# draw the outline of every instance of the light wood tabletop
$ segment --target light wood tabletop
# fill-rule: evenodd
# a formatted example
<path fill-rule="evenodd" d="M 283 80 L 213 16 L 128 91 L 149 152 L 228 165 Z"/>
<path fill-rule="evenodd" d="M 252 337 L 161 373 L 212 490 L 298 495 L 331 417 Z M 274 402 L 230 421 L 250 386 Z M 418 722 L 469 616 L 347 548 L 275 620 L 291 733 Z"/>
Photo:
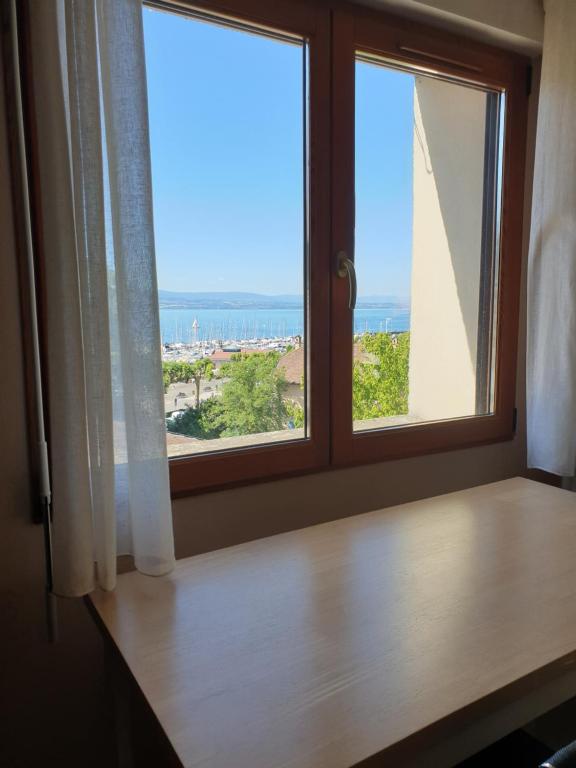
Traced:
<path fill-rule="evenodd" d="M 483 719 L 508 730 L 523 716 L 537 710 L 521 706 L 541 694 L 540 708 L 576 693 L 576 494 L 517 478 L 336 521 L 182 560 L 170 576 L 155 579 L 132 572 L 119 577 L 115 593 L 96 592 L 90 597 L 101 621 L 123 657 L 185 768 L 347 768 L 379 755 L 377 765 L 442 765 L 479 745 L 474 726 Z M 451 756 L 421 758 L 445 739 L 459 735 L 461 743 Z M 513 713 L 496 721 L 498 712 Z"/>

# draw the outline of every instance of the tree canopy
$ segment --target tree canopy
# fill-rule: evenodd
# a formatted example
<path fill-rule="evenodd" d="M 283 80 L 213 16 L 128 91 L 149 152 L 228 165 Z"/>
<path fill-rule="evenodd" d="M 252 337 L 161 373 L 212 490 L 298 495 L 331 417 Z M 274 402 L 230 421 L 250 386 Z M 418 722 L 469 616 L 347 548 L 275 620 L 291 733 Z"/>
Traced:
<path fill-rule="evenodd" d="M 187 408 L 182 412 L 172 418 L 170 422 L 170 431 L 176 433 L 199 439 L 211 439 L 220 438 L 222 431 L 220 421 L 221 409 L 219 399 L 212 397 L 201 402 L 197 408 Z"/>
<path fill-rule="evenodd" d="M 409 380 L 408 376 L 409 360 L 410 335 L 407 331 L 396 336 L 385 333 L 379 333 L 362 336 L 360 341 L 362 348 L 373 361 L 355 361 L 353 371 L 353 418 L 357 420 L 400 415 L 408 413 L 408 400 Z"/>
<path fill-rule="evenodd" d="M 280 355 L 274 351 L 269 353 L 243 354 L 234 355 L 231 361 L 222 367 L 221 374 L 229 379 L 223 386 L 220 398 L 221 406 L 221 422 L 224 428 L 222 436 L 241 435 L 280 430 L 286 426 L 287 418 L 286 406 L 283 397 L 288 385 L 282 371 L 276 368 Z"/>
<path fill-rule="evenodd" d="M 205 439 L 258 433 L 284 429 L 287 425 L 289 418 L 287 406 L 283 396 L 288 386 L 282 371 L 277 368 L 279 354 L 275 352 L 233 355 L 229 363 L 222 366 L 219 374 L 224 380 L 220 395 L 202 402 L 171 419 L 170 430 L 182 434 Z"/>
<path fill-rule="evenodd" d="M 200 402 L 200 381 L 214 377 L 214 364 L 207 358 L 191 363 L 164 363 L 163 368 L 165 386 L 178 381 L 196 383 L 196 405 L 171 419 L 170 431 L 202 439 L 253 434 L 304 426 L 304 409 L 300 404 L 286 396 L 288 385 L 283 371 L 277 367 L 280 355 L 277 351 L 251 354 L 241 353 L 233 355 L 230 361 L 222 366 L 217 376 L 223 380 L 220 394 Z M 363 335 L 359 340 L 366 359 L 353 361 L 353 419 L 359 420 L 406 414 L 408 410 L 408 377 L 410 334 L 406 332 L 396 335 L 381 333 Z"/>

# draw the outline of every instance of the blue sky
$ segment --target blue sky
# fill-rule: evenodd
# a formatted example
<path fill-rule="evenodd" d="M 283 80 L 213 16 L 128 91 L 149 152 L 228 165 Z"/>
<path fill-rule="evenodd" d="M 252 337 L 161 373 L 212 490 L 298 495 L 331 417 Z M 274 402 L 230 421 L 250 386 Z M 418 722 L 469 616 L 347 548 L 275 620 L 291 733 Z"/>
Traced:
<path fill-rule="evenodd" d="M 144 23 L 148 82 L 158 287 L 168 290 L 197 291 L 245 291 L 271 294 L 298 293 L 302 290 L 303 253 L 302 84 L 303 59 L 301 47 L 144 8 Z M 359 294 L 408 295 L 410 283 L 413 77 L 361 63 L 357 65 L 356 248 Z"/>
<path fill-rule="evenodd" d="M 412 157 L 414 76 L 359 61 L 356 65 L 356 129 L 355 184 L 356 206 L 355 235 L 355 256 L 359 295 L 370 294 L 408 296 L 410 292 L 410 281 L 412 238 Z"/>

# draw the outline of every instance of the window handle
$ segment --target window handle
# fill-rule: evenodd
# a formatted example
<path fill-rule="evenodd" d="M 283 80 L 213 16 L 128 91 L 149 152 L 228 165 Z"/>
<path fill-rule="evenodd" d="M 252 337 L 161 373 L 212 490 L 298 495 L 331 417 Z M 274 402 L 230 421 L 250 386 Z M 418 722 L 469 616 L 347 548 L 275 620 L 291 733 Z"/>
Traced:
<path fill-rule="evenodd" d="M 349 285 L 349 309 L 354 310 L 356 304 L 357 290 L 357 282 L 354 262 L 348 257 L 346 251 L 342 250 L 337 253 L 337 273 L 338 277 L 343 278 L 348 277 Z"/>

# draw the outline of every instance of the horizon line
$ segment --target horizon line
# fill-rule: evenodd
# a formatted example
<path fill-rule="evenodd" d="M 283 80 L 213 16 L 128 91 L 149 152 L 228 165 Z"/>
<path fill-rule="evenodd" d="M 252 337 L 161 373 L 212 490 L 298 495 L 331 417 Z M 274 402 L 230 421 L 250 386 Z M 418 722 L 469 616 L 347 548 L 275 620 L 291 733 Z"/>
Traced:
<path fill-rule="evenodd" d="M 269 297 L 287 297 L 303 299 L 303 295 L 299 293 L 264 293 L 256 291 L 225 290 L 221 291 L 213 290 L 197 290 L 193 291 L 183 290 L 177 290 L 158 288 L 158 293 L 162 292 L 180 295 L 191 294 L 189 295 L 208 294 L 219 295 L 228 294 L 245 295 L 249 296 L 251 295 Z M 367 297 L 389 297 L 409 299 L 411 294 L 384 293 L 380 294 L 376 293 L 366 293 L 364 294 L 358 293 L 358 298 Z"/>

